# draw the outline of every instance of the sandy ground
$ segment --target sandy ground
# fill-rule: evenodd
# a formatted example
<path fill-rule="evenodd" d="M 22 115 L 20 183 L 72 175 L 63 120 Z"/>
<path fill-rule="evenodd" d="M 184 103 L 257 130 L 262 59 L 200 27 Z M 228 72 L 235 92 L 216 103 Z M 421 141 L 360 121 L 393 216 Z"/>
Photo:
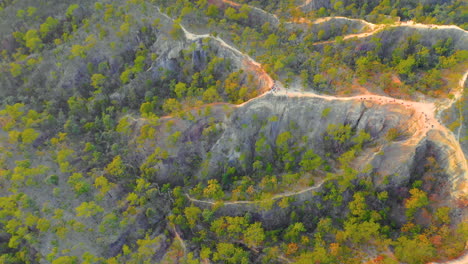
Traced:
<path fill-rule="evenodd" d="M 187 39 L 192 41 L 205 38 L 210 38 L 215 40 L 219 42 L 221 46 L 222 46 L 228 49 L 244 58 L 244 62 L 248 68 L 253 68 L 253 69 L 263 81 L 265 90 L 267 90 L 272 87 L 274 82 L 272 78 L 268 75 L 260 63 L 257 62 L 248 55 L 242 52 L 236 48 L 232 46 L 227 43 L 222 39 L 208 34 L 197 35 L 190 32 L 184 27 L 181 24 L 181 27 L 184 32 Z"/>

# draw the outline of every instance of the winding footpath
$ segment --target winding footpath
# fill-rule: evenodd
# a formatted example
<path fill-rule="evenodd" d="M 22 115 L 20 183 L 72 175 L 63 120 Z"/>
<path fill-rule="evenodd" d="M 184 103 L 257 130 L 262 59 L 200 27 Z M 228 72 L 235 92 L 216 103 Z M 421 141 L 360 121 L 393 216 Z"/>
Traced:
<path fill-rule="evenodd" d="M 174 224 L 171 224 L 171 226 L 173 230 L 175 238 L 178 240 L 182 248 L 183 252 L 183 256 L 185 259 L 185 257 L 187 253 L 187 251 L 186 246 L 184 241 L 181 237 Z"/>
<path fill-rule="evenodd" d="M 353 39 L 366 38 L 375 34 L 387 28 L 392 27 L 407 27 L 419 29 L 452 29 L 459 30 L 465 33 L 468 33 L 467 31 L 457 26 L 453 25 L 446 25 L 424 24 L 416 23 L 413 21 L 398 22 L 394 24 L 390 25 L 380 24 L 375 24 L 359 19 L 351 19 L 364 23 L 368 26 L 370 30 L 362 33 L 351 34 L 343 36 L 343 40 Z M 326 17 L 328 18 L 323 18 L 312 21 L 307 22 L 309 23 L 322 23 L 334 18 L 346 18 L 344 17 Z M 314 43 L 313 45 L 318 45 L 331 44 L 335 42 L 335 40 L 330 40 L 326 41 L 322 41 Z"/>
<path fill-rule="evenodd" d="M 239 8 L 240 7 L 243 5 L 244 5 L 250 8 L 258 11 L 264 14 L 264 15 L 273 17 L 275 20 L 275 24 L 279 24 L 281 22 L 276 14 L 272 14 L 260 8 L 250 5 L 246 4 L 242 4 L 242 5 L 238 3 L 228 0 L 222 0 L 223 3 L 230 5 L 233 7 Z"/>
<path fill-rule="evenodd" d="M 459 83 L 459 86 L 463 88 L 461 89 L 459 89 L 455 96 L 455 98 L 453 99 L 451 104 L 453 104 L 459 100 L 460 100 L 463 95 L 463 92 L 464 88 L 468 75 L 468 71 L 467 71 L 462 78 Z M 459 123 L 460 125 L 458 129 L 457 137 L 457 141 L 459 141 L 463 125 L 463 113 L 460 107 L 459 114 Z"/>
<path fill-rule="evenodd" d="M 437 104 L 430 102 L 419 102 L 397 99 L 391 97 L 371 94 L 347 97 L 342 97 L 327 95 L 321 95 L 311 92 L 302 91 L 302 87 L 294 87 L 288 90 L 284 89 L 280 89 L 272 94 L 277 96 L 300 97 L 319 98 L 325 100 L 332 100 L 364 102 L 370 102 L 382 105 L 386 105 L 390 104 L 399 105 L 413 111 L 413 116 L 418 125 L 418 132 L 414 136 L 416 141 L 421 138 L 427 135 L 430 130 L 440 130 L 447 138 L 448 142 L 451 142 L 455 150 L 454 159 L 454 163 L 462 168 L 465 172 L 462 180 L 468 179 L 468 165 L 464 154 L 458 142 L 462 128 L 462 123 L 458 129 L 457 137 L 438 120 L 441 112 L 449 108 L 461 98 L 468 75 L 467 70 L 458 83 L 458 89 L 455 91 L 453 100 L 444 100 Z M 265 87 L 273 87 L 275 81 L 269 76 L 260 63 L 257 62 L 248 55 L 227 43 L 219 37 L 208 34 L 197 35 L 190 32 L 182 25 L 180 25 L 184 33 L 187 40 L 194 41 L 199 39 L 210 38 L 218 42 L 224 47 L 245 59 L 248 65 L 253 66 L 261 77 L 266 82 Z M 454 25 L 429 25 L 414 23 L 413 21 L 401 22 L 391 25 L 376 25 L 363 20 L 359 20 L 370 28 L 370 32 L 346 35 L 342 39 L 363 38 L 368 37 L 378 32 L 387 27 L 410 27 L 424 29 L 453 29 L 460 30 L 467 34 L 468 32 Z M 295 192 L 288 192 L 276 195 L 269 199 L 274 200 L 297 195 L 310 191 L 314 191 L 322 186 L 323 182 L 314 186 Z M 468 253 L 465 253 L 463 256 L 456 260 L 440 263 L 441 264 L 455 264 L 468 263 Z M 240 204 L 252 204 L 264 202 L 260 200 L 258 201 L 229 201 L 223 202 L 224 206 Z M 194 203 L 215 205 L 216 201 L 202 200 L 196 199 L 187 194 L 185 194 L 188 199 Z M 268 94 L 273 92 L 266 92 L 257 97 L 236 106 L 241 107 Z M 333 19 L 333 17 L 319 19 L 314 22 L 304 21 L 308 23 L 322 23 Z M 320 45 L 333 43 L 334 41 L 315 42 L 314 45 Z M 164 16 L 172 21 L 174 20 L 162 12 L 157 10 Z M 223 0 L 223 1 L 232 5 L 237 4 L 231 1 Z M 303 6 L 309 4 L 312 0 L 307 0 Z M 466 194 L 467 190 L 461 190 L 463 195 Z M 181 239 L 176 231 L 177 238 Z M 282 260 L 289 262 L 286 258 Z"/>
<path fill-rule="evenodd" d="M 310 4 L 310 2 L 311 4 L 313 0 L 306 0 L 303 4 L 299 5 L 298 8 L 302 8 Z"/>
<path fill-rule="evenodd" d="M 348 97 L 342 97 L 327 95 L 321 95 L 311 92 L 302 91 L 302 87 L 293 87 L 290 89 L 281 89 L 273 94 L 279 96 L 319 98 L 326 100 L 354 101 L 359 102 L 369 102 L 382 105 L 393 104 L 402 106 L 413 112 L 413 116 L 417 124 L 417 132 L 413 137 L 411 142 L 418 142 L 422 137 L 426 136 L 428 131 L 433 130 L 440 130 L 446 135 L 449 142 L 457 142 L 452 145 L 455 149 L 455 160 L 452 164 L 462 167 L 465 172 L 464 180 L 468 178 L 468 165 L 463 152 L 454 134 L 439 122 L 438 114 L 451 107 L 453 103 L 459 100 L 463 93 L 463 87 L 468 75 L 468 70 L 463 76 L 459 82 L 458 89 L 455 91 L 453 100 L 444 100 L 436 105 L 434 102 L 419 102 L 397 99 L 391 97 L 372 94 Z M 264 87 L 271 88 L 275 82 L 264 69 L 260 63 L 256 62 L 253 58 L 227 43 L 219 37 L 208 34 L 195 34 L 190 32 L 182 25 L 180 25 L 184 33 L 187 40 L 194 41 L 206 38 L 210 38 L 216 41 L 221 45 L 244 59 L 247 65 L 254 68 L 261 79 L 265 81 Z M 456 26 L 448 25 L 443 26 L 437 25 L 427 25 L 419 24 L 409 21 L 390 26 L 396 27 L 401 26 L 406 26 L 420 28 L 446 29 L 448 28 L 460 30 L 468 34 L 468 32 Z M 365 37 L 374 34 L 380 30 L 380 26 L 369 23 L 376 29 L 372 32 L 359 34 L 352 34 L 351 37 Z M 235 106 L 241 107 L 268 94 L 268 92 Z M 173 19 L 161 12 L 158 7 L 158 11 L 164 16 L 172 21 Z M 468 190 L 462 190 L 465 194 Z M 244 202 L 240 200 L 238 203 Z"/>
<path fill-rule="evenodd" d="M 261 77 L 264 82 L 264 87 L 268 89 L 273 86 L 274 80 L 269 76 L 260 63 L 257 62 L 248 55 L 242 52 L 241 51 L 225 42 L 224 40 L 216 36 L 209 34 L 205 34 L 197 35 L 190 32 L 182 25 L 180 26 L 184 33 L 187 39 L 193 41 L 200 39 L 210 38 L 220 43 L 220 45 L 226 48 L 244 59 L 248 67 L 254 68 L 255 72 Z"/>
<path fill-rule="evenodd" d="M 313 191 L 318 189 L 323 185 L 324 181 L 323 181 L 318 184 L 311 187 L 294 192 L 288 192 L 275 195 L 272 197 L 268 199 L 262 200 L 240 201 L 222 201 L 224 206 L 234 205 L 239 204 L 252 204 L 261 203 L 270 200 L 276 200 L 281 199 L 285 197 L 296 196 L 300 194 L 305 193 L 309 191 Z M 208 204 L 213 205 L 220 201 L 217 201 L 201 200 L 193 198 L 193 197 L 186 193 L 186 197 L 192 202 L 204 204 Z"/>

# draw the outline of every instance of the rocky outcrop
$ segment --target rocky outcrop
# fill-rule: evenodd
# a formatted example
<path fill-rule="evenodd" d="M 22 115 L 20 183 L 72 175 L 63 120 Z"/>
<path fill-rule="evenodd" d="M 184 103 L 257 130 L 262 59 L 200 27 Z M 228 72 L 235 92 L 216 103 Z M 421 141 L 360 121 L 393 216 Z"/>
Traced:
<path fill-rule="evenodd" d="M 191 121 L 178 120 L 172 131 L 181 131 L 185 146 L 167 147 L 163 142 L 160 147 L 171 150 L 170 156 L 158 165 L 157 181 L 181 184 L 184 180 L 176 175 L 183 175 L 187 178 L 198 181 L 210 178 L 220 179 L 227 167 L 235 167 L 240 176 L 252 174 L 252 165 L 254 158 L 261 154 L 264 160 L 275 161 L 276 141 L 279 134 L 290 130 L 294 136 L 289 145 L 294 145 L 299 149 L 312 149 L 322 157 L 331 156 L 331 163 L 337 156 L 325 136 L 328 125 L 346 124 L 350 126 L 354 132 L 365 131 L 371 135 L 371 141 L 365 145 L 353 164 L 358 171 L 363 171 L 368 164 L 372 164 L 372 171 L 362 176 L 372 174 L 376 185 L 384 189 L 388 183 L 383 183 L 386 177 L 391 176 L 391 186 L 403 186 L 421 176 L 425 170 L 424 165 L 428 156 L 435 157 L 442 170 L 441 175 L 447 175 L 446 181 L 455 190 L 467 179 L 463 159 L 458 153 L 456 141 L 444 131 L 432 130 L 426 135 L 421 132 L 421 128 L 413 115 L 398 104 L 381 104 L 356 100 L 329 100 L 321 98 L 306 98 L 282 96 L 267 94 L 259 98 L 252 100 L 237 108 L 217 106 L 217 118 L 206 117 Z M 261 138 L 269 147 L 269 151 L 258 153 L 255 145 Z M 389 142 L 386 136 L 390 129 L 400 131 L 401 135 Z M 206 132 L 209 127 L 218 129 L 216 133 L 209 135 Z M 166 135 L 154 139 L 158 142 L 168 141 Z M 455 191 L 454 196 L 460 196 Z M 162 124 L 161 131 L 165 128 Z M 162 131 L 159 135 L 165 135 Z"/>
<path fill-rule="evenodd" d="M 307 0 L 301 7 L 304 12 L 308 12 L 314 10 L 318 10 L 323 7 L 324 8 L 329 9 L 332 7 L 331 2 L 330 0 L 310 0 L 312 1 Z"/>

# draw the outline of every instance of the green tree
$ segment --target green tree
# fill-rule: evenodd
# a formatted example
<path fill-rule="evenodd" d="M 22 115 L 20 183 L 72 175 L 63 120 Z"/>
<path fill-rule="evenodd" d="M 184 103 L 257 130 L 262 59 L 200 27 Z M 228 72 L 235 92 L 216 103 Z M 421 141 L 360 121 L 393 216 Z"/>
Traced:
<path fill-rule="evenodd" d="M 174 88 L 174 92 L 176 93 L 177 98 L 181 98 L 186 94 L 187 90 L 187 86 L 186 84 L 182 82 L 178 82 L 175 86 Z"/>
<path fill-rule="evenodd" d="M 303 171 L 312 171 L 318 168 L 323 164 L 323 159 L 322 161 L 321 157 L 314 153 L 315 152 L 311 149 L 304 153 L 302 160 L 299 163 Z"/>
<path fill-rule="evenodd" d="M 371 140 L 371 138 L 370 134 L 364 131 L 365 130 L 360 130 L 358 134 L 354 137 L 353 137 L 352 141 L 357 144 L 356 145 L 355 147 L 359 152 L 362 148 L 362 145 L 367 142 Z"/>
<path fill-rule="evenodd" d="M 131 23 L 126 22 L 122 23 L 120 27 L 120 31 L 118 32 L 117 33 L 118 36 L 121 37 L 128 35 L 130 31 L 130 24 Z"/>
<path fill-rule="evenodd" d="M 217 90 L 215 87 L 211 87 L 204 91 L 202 98 L 203 97 L 204 102 L 210 103 L 215 102 L 223 100 L 222 99 Z"/>
<path fill-rule="evenodd" d="M 323 40 L 325 36 L 325 32 L 322 28 L 317 34 L 318 41 L 319 40 Z"/>
<path fill-rule="evenodd" d="M 367 206 L 365 196 L 366 195 L 362 192 L 356 192 L 353 196 L 354 200 L 350 202 L 348 206 L 350 210 L 351 215 L 356 219 L 359 220 L 368 220 L 369 214 L 367 210 Z"/>
<path fill-rule="evenodd" d="M 104 84 L 107 78 L 107 77 L 101 74 L 93 74 L 91 77 L 91 85 L 97 90 L 101 90 L 103 88 L 103 84 Z"/>
<path fill-rule="evenodd" d="M 120 79 L 123 84 L 127 84 L 130 80 L 132 78 L 133 78 L 134 71 L 132 67 L 125 69 L 122 73 L 121 72 Z"/>
<path fill-rule="evenodd" d="M 212 198 L 213 199 L 218 200 L 224 197 L 224 192 L 223 192 L 221 187 L 217 180 L 213 179 L 208 181 L 208 185 L 203 191 L 203 195 L 208 198 Z"/>
<path fill-rule="evenodd" d="M 267 49 L 271 50 L 277 46 L 279 42 L 279 40 L 278 36 L 274 34 L 270 34 L 264 43 L 264 47 Z"/>
<path fill-rule="evenodd" d="M 285 240 L 293 242 L 298 242 L 300 237 L 301 233 L 305 232 L 306 230 L 302 222 L 296 222 L 298 223 L 291 224 L 285 231 L 285 232 L 284 236 Z"/>
<path fill-rule="evenodd" d="M 106 172 L 114 176 L 119 177 L 119 178 L 124 176 L 125 174 L 125 170 L 126 168 L 119 154 L 113 158 L 112 162 L 107 165 L 105 171 L 106 169 Z"/>
<path fill-rule="evenodd" d="M 351 138 L 352 134 L 352 129 L 350 125 L 346 125 L 342 124 L 339 125 L 331 124 L 326 128 L 326 132 L 330 137 L 327 139 L 332 139 L 342 144 L 346 142 Z"/>
<path fill-rule="evenodd" d="M 429 240 L 425 235 L 419 235 L 413 238 L 410 238 L 403 236 L 398 239 L 395 244 L 395 254 L 399 260 L 405 263 L 416 264 L 421 264 L 426 263 L 430 260 L 435 256 L 436 252 L 432 244 Z"/>
<path fill-rule="evenodd" d="M 175 99 L 173 98 L 168 98 L 164 103 L 162 109 L 167 113 L 174 113 L 180 111 L 182 108 L 182 104 Z"/>
<path fill-rule="evenodd" d="M 47 36 L 50 32 L 53 32 L 58 28 L 59 24 L 59 20 L 49 16 L 44 23 L 40 25 L 40 30 L 41 35 L 43 38 Z"/>
<path fill-rule="evenodd" d="M 80 195 L 89 192 L 91 185 L 86 181 L 81 173 L 73 173 L 69 178 L 67 182 L 70 185 L 77 195 Z"/>
<path fill-rule="evenodd" d="M 32 6 L 29 6 L 27 9 L 28 16 L 31 17 L 35 14 L 36 14 L 37 10 L 37 8 Z"/>
<path fill-rule="evenodd" d="M 105 211 L 104 210 L 101 206 L 98 205 L 93 201 L 89 202 L 85 202 L 81 203 L 78 207 L 75 208 L 77 215 L 77 216 L 82 217 L 88 218 L 96 215 Z"/>
<path fill-rule="evenodd" d="M 86 56 L 86 48 L 84 46 L 78 45 L 72 45 L 70 52 L 71 52 L 70 58 L 72 59 L 78 57 L 85 58 Z"/>
<path fill-rule="evenodd" d="M 216 5 L 212 5 L 210 4 L 207 9 L 206 14 L 209 17 L 214 18 L 218 16 L 219 14 L 219 10 L 217 6 Z"/>
<path fill-rule="evenodd" d="M 67 9 L 66 14 L 65 14 L 67 18 L 72 19 L 74 14 L 74 11 L 79 8 L 79 5 L 77 4 L 71 4 Z"/>
<path fill-rule="evenodd" d="M 75 256 L 61 256 L 52 261 L 52 264 L 77 264 L 78 262 L 78 258 Z"/>
<path fill-rule="evenodd" d="M 402 59 L 396 67 L 396 71 L 397 70 L 399 74 L 410 75 L 413 71 L 414 66 L 415 68 L 416 62 L 416 61 L 413 55 L 412 55 L 407 58 L 408 59 L 403 60 Z"/>
<path fill-rule="evenodd" d="M 184 214 L 186 218 L 190 228 L 194 228 L 199 220 L 200 220 L 200 216 L 202 212 L 201 209 L 195 206 L 190 206 L 192 207 L 186 207 L 184 210 Z"/>
<path fill-rule="evenodd" d="M 32 128 L 26 128 L 21 134 L 21 138 L 23 143 L 29 144 L 33 143 L 39 136 L 41 134 L 37 132 Z"/>
<path fill-rule="evenodd" d="M 134 63 L 133 69 L 134 73 L 139 73 L 143 71 L 145 64 L 145 56 L 141 55 L 140 55 L 135 58 Z"/>
<path fill-rule="evenodd" d="M 10 65 L 10 72 L 13 77 L 17 77 L 21 75 L 22 73 L 22 68 L 21 64 L 15 63 L 16 62 L 11 62 Z"/>
<path fill-rule="evenodd" d="M 257 247 L 261 246 L 261 245 L 265 239 L 265 235 L 264 230 L 260 222 L 255 222 L 257 223 L 252 224 L 244 231 L 243 235 L 243 239 L 247 246 L 252 247 Z"/>
<path fill-rule="evenodd" d="M 43 46 L 42 40 L 40 38 L 38 34 L 37 30 L 31 29 L 32 30 L 28 30 L 24 36 L 25 45 L 29 48 L 31 52 L 36 52 L 40 50 Z"/>
<path fill-rule="evenodd" d="M 100 176 L 95 179 L 94 186 L 97 190 L 98 189 L 101 195 L 102 196 L 111 190 L 113 186 L 104 176 Z"/>
<path fill-rule="evenodd" d="M 241 249 L 241 248 L 229 243 L 218 243 L 217 246 L 217 251 L 213 253 L 213 260 L 218 262 L 236 264 L 245 264 L 249 263 L 249 253 Z"/>
<path fill-rule="evenodd" d="M 344 230 L 341 234 L 336 236 L 344 239 L 348 239 L 356 245 L 361 245 L 361 244 L 370 242 L 372 240 L 378 240 L 380 233 L 379 231 L 381 226 L 373 221 L 356 222 L 352 220 L 347 220 L 344 225 Z"/>
<path fill-rule="evenodd" d="M 292 138 L 292 136 L 291 132 L 287 131 L 281 133 L 277 136 L 276 143 L 277 148 L 279 148 L 282 153 L 285 152 L 286 152 L 289 150 L 290 142 Z"/>
<path fill-rule="evenodd" d="M 415 188 L 414 188 L 410 190 L 410 194 L 411 194 L 410 198 L 406 199 L 405 202 L 406 213 L 407 217 L 412 218 L 417 211 L 421 208 L 426 206 L 429 204 L 429 200 L 426 193 L 422 190 Z"/>
<path fill-rule="evenodd" d="M 231 20 L 237 20 L 237 12 L 234 8 L 230 7 L 228 7 L 225 11 L 224 13 L 225 17 L 226 17 Z"/>
<path fill-rule="evenodd" d="M 444 207 L 437 208 L 437 210 L 435 214 L 437 222 L 441 223 L 442 224 L 450 224 L 451 220 L 450 215 L 451 208 L 446 206 Z"/>
<path fill-rule="evenodd" d="M 140 107 L 140 112 L 143 117 L 147 117 L 154 112 L 154 110 L 155 106 L 153 102 L 144 102 Z"/>

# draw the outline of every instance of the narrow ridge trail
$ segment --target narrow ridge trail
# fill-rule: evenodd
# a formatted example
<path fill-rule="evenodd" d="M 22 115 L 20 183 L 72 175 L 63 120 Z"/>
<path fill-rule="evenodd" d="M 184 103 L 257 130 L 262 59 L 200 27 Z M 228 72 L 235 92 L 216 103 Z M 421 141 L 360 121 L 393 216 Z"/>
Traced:
<path fill-rule="evenodd" d="M 387 104 L 399 104 L 414 110 L 416 114 L 415 116 L 420 124 L 420 131 L 419 135 L 426 135 L 429 130 L 436 129 L 441 130 L 448 137 L 448 141 L 454 143 L 456 164 L 460 165 L 465 171 L 462 181 L 468 179 L 468 167 L 466 159 L 458 141 L 462 127 L 460 124 L 457 137 L 452 132 L 439 122 L 439 114 L 450 107 L 461 98 L 468 75 L 468 70 L 460 80 L 458 84 L 458 88 L 453 99 L 444 101 L 436 107 L 436 104 L 425 102 L 417 102 L 392 98 L 392 97 L 376 95 L 364 95 L 348 97 L 341 97 L 326 95 L 321 95 L 311 92 L 305 92 L 300 89 L 293 89 L 289 91 L 281 89 L 273 94 L 279 96 L 320 98 L 326 100 L 359 101 L 363 102 L 367 101 L 384 105 Z M 415 23 L 413 21 L 399 22 L 392 25 L 376 25 L 363 20 L 359 20 L 370 27 L 371 31 L 357 34 L 346 35 L 342 39 L 363 38 L 372 35 L 387 27 L 409 27 L 425 29 L 453 29 L 460 30 L 467 34 L 468 32 L 455 25 L 430 25 Z M 271 88 L 275 82 L 266 72 L 261 65 L 249 56 L 228 44 L 219 37 L 215 37 L 209 34 L 198 35 L 191 33 L 184 27 L 180 25 L 185 35 L 188 40 L 195 40 L 203 38 L 211 38 L 217 41 L 223 46 L 245 58 L 248 63 L 256 67 L 268 82 Z M 278 199 L 285 197 L 296 195 L 317 189 L 321 187 L 323 183 L 295 192 L 289 192 L 273 196 L 271 199 Z M 455 260 L 440 262 L 440 264 L 455 264 L 468 263 L 468 253 L 464 253 L 461 257 Z M 224 202 L 224 205 L 261 203 L 261 201 L 242 201 Z M 195 199 L 186 193 L 186 197 L 193 202 L 209 204 L 216 204 L 212 201 Z M 266 92 L 257 97 L 235 106 L 242 107 L 272 92 Z M 332 19 L 333 17 L 319 19 L 311 23 L 321 23 Z M 333 43 L 335 41 L 327 41 L 325 42 L 315 43 L 314 45 Z M 173 21 L 173 19 L 163 13 L 157 8 L 159 12 L 167 18 Z M 236 4 L 232 1 L 222 0 L 231 4 Z M 303 6 L 308 4 L 313 0 L 307 0 Z M 462 194 L 466 194 L 467 190 L 462 190 Z M 287 262 L 291 261 L 283 258 Z"/>
<path fill-rule="evenodd" d="M 265 83 L 263 86 L 265 91 L 274 85 L 274 80 L 268 75 L 264 69 L 261 64 L 256 61 L 248 55 L 242 52 L 236 48 L 232 46 L 227 43 L 222 39 L 216 36 L 209 34 L 195 34 L 190 32 L 181 24 L 179 24 L 181 28 L 185 35 L 186 39 L 193 41 L 200 39 L 210 38 L 220 43 L 224 47 L 228 49 L 242 57 L 243 57 L 247 67 L 253 67 L 257 73 L 262 78 Z M 160 13 L 165 17 L 170 20 L 174 22 L 174 20 L 167 15 L 161 11 L 159 7 L 156 7 L 159 13 Z"/>
<path fill-rule="evenodd" d="M 242 4 L 238 3 L 228 0 L 222 0 L 222 2 L 232 6 L 235 7 L 242 7 L 240 6 L 245 5 L 252 9 L 254 9 L 258 11 L 267 15 L 271 15 L 274 19 L 275 17 L 276 23 L 278 23 L 279 25 L 280 21 L 277 15 L 276 14 L 272 14 L 260 8 L 250 5 L 246 4 Z"/>
<path fill-rule="evenodd" d="M 332 16 L 326 17 L 319 18 L 312 20 L 302 17 L 289 22 L 284 23 L 295 23 L 316 24 L 320 24 L 329 21 L 333 19 L 343 19 L 351 21 L 356 21 L 361 23 L 364 25 L 369 27 L 369 31 L 361 33 L 351 34 L 343 36 L 343 40 L 354 38 L 360 38 L 367 37 L 374 34 L 387 27 L 408 27 L 424 29 L 454 29 L 462 31 L 465 33 L 468 33 L 467 31 L 455 25 L 422 24 L 421 23 L 417 23 L 411 20 L 402 22 L 397 22 L 391 25 L 387 24 L 375 24 L 362 19 L 345 17 L 341 16 Z M 268 12 L 262 9 L 248 4 L 243 4 L 251 8 L 259 11 L 267 15 L 272 16 L 279 24 L 280 20 L 277 15 Z M 242 5 L 230 0 L 221 0 L 222 2 L 237 8 Z M 328 41 L 317 42 L 315 45 L 332 43 L 335 41 L 332 40 Z M 304 4 L 298 7 L 302 7 L 311 3 L 314 0 L 307 0 Z"/>
<path fill-rule="evenodd" d="M 313 0 L 306 0 L 303 4 L 299 5 L 298 8 L 302 8 L 310 4 L 310 2 L 311 4 Z"/>
<path fill-rule="evenodd" d="M 178 240 L 181 245 L 181 246 L 183 250 L 184 257 L 185 257 L 187 253 L 187 249 L 184 241 L 181 237 L 178 231 L 177 230 L 176 226 L 173 224 L 171 224 L 171 226 L 173 230 L 175 238 Z"/>
<path fill-rule="evenodd" d="M 435 129 L 443 132 L 455 150 L 454 160 L 451 164 L 457 166 L 462 167 L 464 171 L 464 179 L 468 179 L 468 165 L 464 154 L 453 132 L 440 123 L 438 119 L 438 115 L 441 111 L 449 108 L 462 95 L 463 89 L 468 73 L 468 70 L 460 81 L 453 100 L 449 100 L 441 103 L 437 106 L 431 102 L 419 102 L 397 99 L 391 97 L 372 94 L 348 97 L 342 97 L 327 95 L 321 95 L 311 92 L 302 91 L 301 87 L 296 87 L 289 90 L 281 89 L 273 94 L 278 96 L 301 97 L 318 98 L 326 100 L 331 100 L 371 102 L 383 105 L 388 104 L 399 104 L 410 110 L 414 110 L 414 116 L 419 126 L 418 130 L 409 143 L 417 142 L 426 135 L 428 131 Z M 263 68 L 262 65 L 246 54 L 234 47 L 230 45 L 220 38 L 207 34 L 198 35 L 190 32 L 182 25 L 180 25 L 187 39 L 193 41 L 205 38 L 210 38 L 216 40 L 224 47 L 244 58 L 247 63 L 254 67 L 266 82 L 266 87 L 272 88 L 275 82 Z M 393 26 L 398 26 L 402 25 L 423 28 L 455 28 L 467 32 L 456 26 L 422 25 L 409 21 Z M 253 101 L 263 97 L 270 92 L 266 92 L 241 104 L 235 106 L 239 108 Z M 462 190 L 463 195 L 468 192 L 468 187 Z M 166 18 L 173 20 L 163 13 Z M 368 35 L 371 33 L 363 33 Z"/>
<path fill-rule="evenodd" d="M 457 91 L 457 92 L 454 99 L 451 101 L 450 105 L 445 108 L 446 109 L 450 108 L 453 104 L 461 99 L 463 95 L 464 88 L 468 75 L 468 70 L 463 76 L 459 83 L 459 86 L 462 88 Z M 463 125 L 463 114 L 460 107 L 459 116 L 459 121 L 460 125 L 458 129 L 457 136 L 457 140 L 459 141 Z"/>
<path fill-rule="evenodd" d="M 269 76 L 263 68 L 261 64 L 257 62 L 248 55 L 242 52 L 236 48 L 230 45 L 220 38 L 219 37 L 208 34 L 197 35 L 190 32 L 182 25 L 180 25 L 180 26 L 184 33 L 187 39 L 190 40 L 194 41 L 199 39 L 210 38 L 218 42 L 224 47 L 228 49 L 242 57 L 246 60 L 247 64 L 249 64 L 256 69 L 257 73 L 259 73 L 261 77 L 262 76 L 266 83 L 264 86 L 267 88 L 272 87 L 274 83 L 273 79 Z"/>
<path fill-rule="evenodd" d="M 457 26 L 453 25 L 446 25 L 424 24 L 416 23 L 412 21 L 398 22 L 394 24 L 390 25 L 380 24 L 375 24 L 359 19 L 353 19 L 364 23 L 370 27 L 370 31 L 365 32 L 361 33 L 351 34 L 343 36 L 343 40 L 346 40 L 356 38 L 365 38 L 373 35 L 387 28 L 396 27 L 406 27 L 422 29 L 432 29 L 436 30 L 443 29 L 452 29 L 459 30 L 465 33 L 468 33 L 467 31 Z M 309 23 L 322 23 L 330 20 L 334 18 L 345 18 L 343 17 L 329 17 L 325 18 L 322 18 L 315 21 L 309 21 Z M 316 42 L 312 45 L 318 45 L 331 44 L 335 42 L 335 40 L 324 41 Z"/>
<path fill-rule="evenodd" d="M 297 191 L 293 192 L 288 192 L 275 195 L 267 200 L 273 200 L 277 200 L 286 197 L 295 196 L 306 192 L 311 191 L 318 189 L 322 186 L 325 181 L 321 181 L 320 183 L 311 187 Z M 223 201 L 223 205 L 247 204 L 253 204 L 260 203 L 266 201 L 266 200 L 251 200 L 247 201 Z M 186 193 L 185 195 L 190 201 L 200 203 L 209 204 L 213 205 L 217 203 L 217 201 L 200 200 L 192 197 L 188 194 Z"/>

